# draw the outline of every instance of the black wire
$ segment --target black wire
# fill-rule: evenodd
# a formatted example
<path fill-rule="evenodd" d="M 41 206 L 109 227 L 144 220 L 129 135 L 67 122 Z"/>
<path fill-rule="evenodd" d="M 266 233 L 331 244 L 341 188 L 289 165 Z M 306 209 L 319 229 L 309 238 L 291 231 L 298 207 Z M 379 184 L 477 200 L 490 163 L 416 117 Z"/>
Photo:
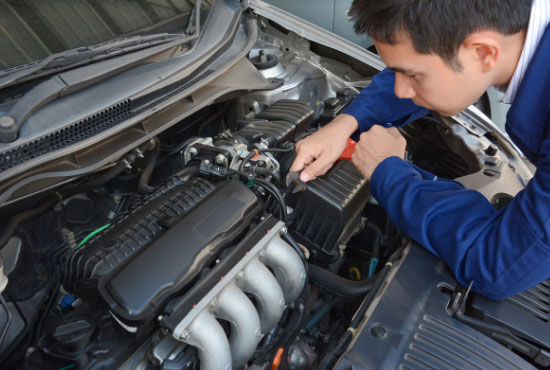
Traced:
<path fill-rule="evenodd" d="M 242 172 L 244 171 L 245 164 L 257 153 L 253 152 L 250 152 L 243 160 L 240 165 L 239 167 L 239 171 Z"/>
<path fill-rule="evenodd" d="M 282 221 L 286 224 L 288 224 L 288 220 L 287 209 L 286 203 L 282 195 L 279 191 L 278 189 L 268 182 L 264 180 L 256 178 L 253 178 L 253 182 L 255 182 L 259 184 L 265 189 L 271 193 L 279 203 L 282 213 Z"/>
<path fill-rule="evenodd" d="M 296 251 L 303 263 L 306 270 L 306 274 L 309 278 L 309 272 L 308 274 L 309 266 L 306 257 L 303 251 L 298 244 L 294 239 L 289 233 L 283 233 L 281 236 L 283 240 L 284 240 Z"/>
<path fill-rule="evenodd" d="M 6 311 L 7 317 L 6 323 L 0 335 L 0 344 L 1 346 L 7 334 L 9 328 L 11 324 L 13 317 L 12 313 L 3 296 L 0 293 L 0 303 L 1 305 L 4 309 Z"/>
<path fill-rule="evenodd" d="M 281 211 L 281 218 L 284 223 L 288 225 L 288 219 L 286 203 L 282 195 L 278 189 L 270 183 L 264 180 L 258 178 L 252 177 L 241 171 L 232 170 L 227 174 L 237 174 L 241 177 L 245 179 L 251 178 L 253 182 L 260 185 L 268 192 L 273 196 L 278 203 Z"/>
<path fill-rule="evenodd" d="M 261 186 L 272 195 L 278 203 L 279 209 L 279 214 L 282 220 L 285 224 L 288 224 L 288 219 L 286 211 L 286 204 L 283 199 L 279 196 L 278 196 L 276 191 L 273 190 L 273 188 L 269 187 L 264 184 Z M 253 180 L 254 181 L 258 179 Z"/>
<path fill-rule="evenodd" d="M 261 153 L 268 152 L 279 153 L 283 153 L 295 151 L 291 148 L 286 149 L 282 148 L 268 148 L 266 149 L 258 149 L 258 152 Z"/>
<path fill-rule="evenodd" d="M 66 253 L 68 253 L 67 245 L 65 243 L 53 251 L 51 260 L 54 270 L 54 275 L 55 283 L 54 288 L 51 294 L 47 304 L 46 308 L 40 316 L 34 337 L 35 341 L 39 339 L 41 334 L 42 325 L 42 321 L 46 319 L 47 316 L 51 310 L 58 297 L 64 268 L 63 259 Z"/>

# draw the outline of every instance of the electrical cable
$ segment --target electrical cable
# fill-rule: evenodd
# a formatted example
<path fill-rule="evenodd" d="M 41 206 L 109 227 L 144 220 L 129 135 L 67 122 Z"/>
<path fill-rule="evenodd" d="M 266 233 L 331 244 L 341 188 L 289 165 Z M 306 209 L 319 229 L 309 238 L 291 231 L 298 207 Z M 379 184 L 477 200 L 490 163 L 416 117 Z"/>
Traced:
<path fill-rule="evenodd" d="M 258 149 L 258 152 L 261 153 L 269 152 L 274 153 L 285 153 L 294 151 L 294 149 L 290 148 L 269 148 L 265 149 Z"/>
<path fill-rule="evenodd" d="M 47 303 L 46 308 L 40 316 L 37 323 L 36 332 L 34 336 L 35 341 L 40 338 L 42 326 L 42 321 L 46 318 L 54 304 L 57 300 L 58 295 L 61 284 L 61 278 L 64 272 L 63 267 L 63 259 L 68 250 L 66 245 L 62 243 L 62 245 L 52 252 L 51 263 L 54 269 L 53 273 L 54 275 L 55 283 L 54 288 Z"/>
<path fill-rule="evenodd" d="M 284 240 L 294 249 L 299 256 L 303 263 L 306 271 L 306 277 L 309 277 L 309 266 L 310 266 L 307 261 L 307 259 L 302 249 L 290 234 L 288 232 L 282 234 L 281 237 Z"/>
<path fill-rule="evenodd" d="M 282 215 L 282 221 L 286 224 L 288 224 L 288 219 L 286 202 L 285 202 L 284 198 L 277 188 L 268 182 L 264 180 L 256 178 L 253 178 L 252 182 L 255 182 L 259 184 L 265 189 L 271 193 L 279 203 Z M 303 256 L 303 251 L 302 254 Z"/>
<path fill-rule="evenodd" d="M 288 224 L 288 220 L 287 209 L 286 203 L 281 193 L 275 186 L 268 182 L 264 180 L 254 177 L 248 175 L 242 171 L 230 170 L 228 173 L 229 175 L 236 174 L 245 179 L 250 180 L 254 183 L 260 185 L 268 192 L 273 196 L 278 203 L 281 211 L 280 213 L 282 221 L 286 224 Z"/>
<path fill-rule="evenodd" d="M 244 158 L 239 167 L 239 172 L 243 172 L 244 170 L 245 164 L 248 163 L 249 160 L 257 154 L 253 151 L 252 151 Z"/>
<path fill-rule="evenodd" d="M 102 226 L 93 231 L 83 238 L 76 248 L 78 249 L 79 248 L 92 238 L 94 236 L 111 226 L 111 222 L 107 224 Z"/>

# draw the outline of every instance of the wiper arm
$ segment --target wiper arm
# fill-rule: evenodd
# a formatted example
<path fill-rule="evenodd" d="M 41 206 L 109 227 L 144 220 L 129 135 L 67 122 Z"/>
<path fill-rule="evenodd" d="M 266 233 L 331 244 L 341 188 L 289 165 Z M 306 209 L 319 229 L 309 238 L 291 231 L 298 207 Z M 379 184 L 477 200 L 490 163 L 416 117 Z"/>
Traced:
<path fill-rule="evenodd" d="M 0 117 L 0 142 L 14 142 L 17 138 L 19 129 L 28 118 L 46 104 L 60 97 L 76 92 L 124 70 L 131 68 L 146 59 L 176 46 L 193 41 L 200 36 L 200 10 L 201 0 L 196 0 L 184 35 L 160 34 L 119 40 L 121 43 L 128 40 L 133 40 L 135 44 L 126 44 L 126 48 L 135 48 L 133 54 L 123 55 L 94 64 L 89 65 L 59 74 L 36 86 L 24 95 L 16 104 L 12 106 L 8 113 Z M 2 77 L 0 73 L 0 88 L 13 84 L 53 65 L 56 59 L 54 58 L 43 64 L 32 71 L 22 70 L 20 75 L 16 78 L 6 77 L 6 82 L 2 83 Z M 101 53 L 96 53 L 76 62 L 81 64 L 93 60 L 98 60 L 113 56 L 115 54 L 108 54 L 103 58 L 97 59 Z M 97 44 L 109 47 L 102 51 L 113 50 L 113 43 Z M 127 49 L 118 53 L 129 53 Z M 123 50 L 123 46 L 117 45 L 118 49 Z M 70 52 L 66 51 L 52 56 Z M 140 39 L 146 44 L 139 43 Z M 138 50 L 148 47 L 146 50 Z M 78 59 L 75 55 L 73 58 Z"/>
<path fill-rule="evenodd" d="M 26 80 L 57 72 L 86 63 L 93 62 L 146 48 L 186 37 L 188 35 L 162 33 L 153 35 L 141 36 L 136 36 L 69 50 L 53 54 L 35 63 L 29 65 L 23 68 L 13 68 L 8 70 L 0 71 L 0 89 Z"/>
<path fill-rule="evenodd" d="M 182 44 L 187 43 L 197 38 L 198 34 L 189 37 L 185 37 L 147 49 L 105 60 L 61 73 L 41 83 L 33 88 L 14 104 L 6 114 L 0 117 L 0 142 L 14 142 L 17 138 L 19 129 L 30 116 L 43 106 L 59 97 L 73 93 L 83 89 L 123 71 L 131 68 L 148 58 Z"/>
<path fill-rule="evenodd" d="M 53 54 L 37 62 L 22 66 L 5 70 L 0 72 L 0 89 L 24 81 L 50 74 L 60 72 L 66 69 L 131 52 L 170 42 L 179 39 L 186 39 L 198 37 L 199 31 L 201 0 L 196 0 L 189 17 L 186 29 L 185 34 L 175 34 L 163 33 L 141 36 L 135 36 L 101 43 L 89 46 L 80 47 Z"/>

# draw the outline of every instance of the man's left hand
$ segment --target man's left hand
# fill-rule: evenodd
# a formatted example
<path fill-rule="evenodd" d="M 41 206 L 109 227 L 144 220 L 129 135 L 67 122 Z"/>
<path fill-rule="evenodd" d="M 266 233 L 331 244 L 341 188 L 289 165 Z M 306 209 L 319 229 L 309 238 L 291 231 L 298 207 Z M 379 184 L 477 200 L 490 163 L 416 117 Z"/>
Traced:
<path fill-rule="evenodd" d="M 404 158 L 406 146 L 406 141 L 397 128 L 387 128 L 377 125 L 373 125 L 368 131 L 361 134 L 360 139 L 355 148 L 352 158 L 352 162 L 365 178 L 370 179 L 376 167 L 385 159 L 394 156 Z"/>

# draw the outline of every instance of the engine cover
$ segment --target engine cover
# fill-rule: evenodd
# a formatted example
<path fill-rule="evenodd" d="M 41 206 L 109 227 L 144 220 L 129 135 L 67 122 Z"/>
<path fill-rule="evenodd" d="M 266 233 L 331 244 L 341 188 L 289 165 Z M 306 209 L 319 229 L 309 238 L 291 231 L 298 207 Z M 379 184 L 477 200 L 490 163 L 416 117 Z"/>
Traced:
<path fill-rule="evenodd" d="M 255 194 L 239 181 L 228 181 L 217 188 L 215 192 L 171 227 L 153 243 L 142 249 L 130 259 L 119 265 L 110 273 L 100 279 L 99 290 L 103 298 L 117 317 L 130 324 L 142 324 L 152 320 L 169 299 L 191 285 L 203 268 L 217 257 L 222 248 L 227 246 L 248 227 L 252 219 L 260 209 L 260 204 Z"/>
<path fill-rule="evenodd" d="M 193 209 L 216 190 L 215 186 L 209 182 L 199 178 L 183 182 L 179 178 L 175 177 L 148 197 L 141 204 L 134 206 L 121 217 L 116 220 L 110 227 L 79 249 L 75 250 L 67 261 L 63 284 L 65 288 L 80 295 L 86 291 L 90 291 L 95 294 L 99 278 L 109 273 L 118 266 L 160 237 L 166 230 L 163 221 L 169 218 L 173 220 L 182 217 Z"/>

